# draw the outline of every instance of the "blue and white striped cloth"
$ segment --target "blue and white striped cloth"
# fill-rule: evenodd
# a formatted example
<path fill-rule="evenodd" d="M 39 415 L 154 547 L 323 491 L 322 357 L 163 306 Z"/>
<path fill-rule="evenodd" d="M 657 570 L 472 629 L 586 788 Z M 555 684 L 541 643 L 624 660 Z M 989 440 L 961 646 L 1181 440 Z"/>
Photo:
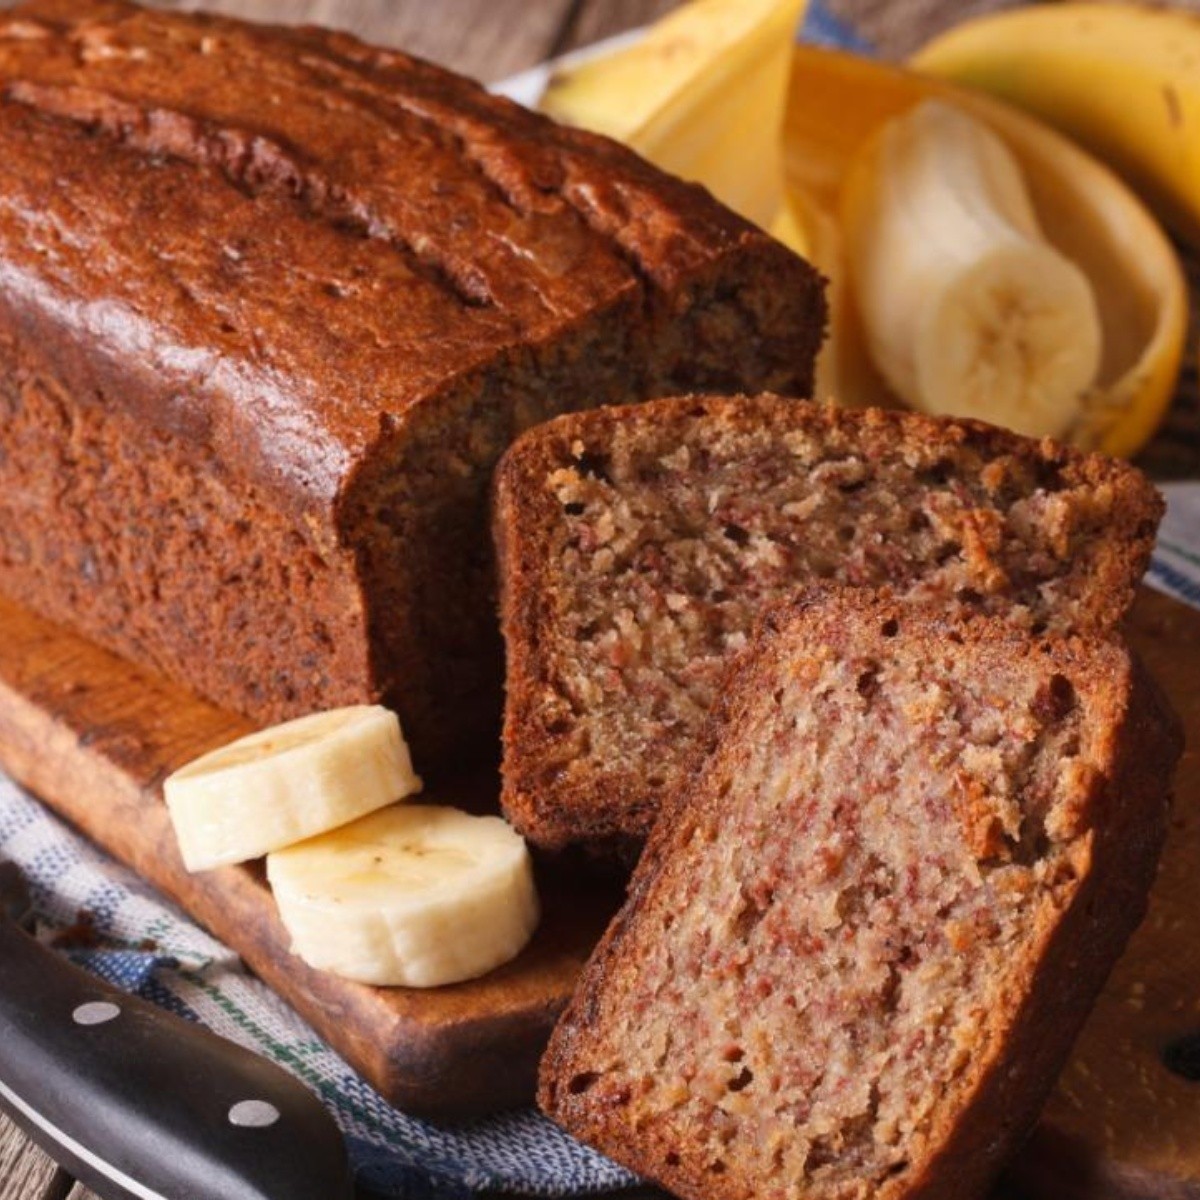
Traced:
<path fill-rule="evenodd" d="M 1200 483 L 1183 482 L 1163 485 L 1161 489 L 1167 499 L 1167 513 L 1160 527 L 1154 556 L 1146 578 L 1149 585 L 1195 607 L 1200 608 Z"/>
<path fill-rule="evenodd" d="M 300 1077 L 326 1102 L 345 1135 L 359 1182 L 375 1191 L 412 1200 L 464 1198 L 478 1189 L 536 1195 L 579 1195 L 631 1186 L 634 1177 L 567 1136 L 533 1110 L 508 1113 L 454 1127 L 435 1126 L 394 1110 L 273 992 L 248 973 L 235 953 L 212 938 L 127 869 L 107 857 L 5 777 L 0 774 L 0 857 L 19 864 L 30 886 L 41 937 L 51 941 L 84 922 L 90 949 L 68 952 L 81 965 L 122 988 L 136 992 L 187 1019 L 201 1021 L 227 1038 L 258 1051 Z"/>

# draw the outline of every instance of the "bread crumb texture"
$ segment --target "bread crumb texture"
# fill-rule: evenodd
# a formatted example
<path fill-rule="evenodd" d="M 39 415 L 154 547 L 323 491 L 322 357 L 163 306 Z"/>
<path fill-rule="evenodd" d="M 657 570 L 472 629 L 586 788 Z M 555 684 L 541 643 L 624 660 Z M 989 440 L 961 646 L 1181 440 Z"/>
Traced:
<path fill-rule="evenodd" d="M 988 1131 L 957 1178 L 965 1190 L 1031 1120 L 1085 1010 L 1064 970 L 1062 942 L 1074 920 L 1099 920 L 1116 935 L 1093 936 L 1082 990 L 1097 987 L 1144 900 L 1162 827 L 1173 742 L 1145 743 L 1163 750 L 1149 788 L 1130 788 L 1140 833 L 1129 835 L 1113 792 L 1135 685 L 1127 652 L 1113 641 L 1029 638 L 988 617 L 955 620 L 842 594 L 805 606 L 769 633 L 763 655 L 745 667 L 726 707 L 717 751 L 657 828 L 630 895 L 553 1041 L 543 1068 L 542 1102 L 567 1128 L 687 1197 L 896 1197 L 943 1170 L 978 1107 L 992 1106 Z M 1103 864 L 1115 880 L 1136 878 L 1123 915 L 1093 876 Z M 1097 822 L 1109 822 L 1099 841 L 1123 840 L 1120 867 L 1097 852 Z"/>
<path fill-rule="evenodd" d="M 648 831 L 660 798 L 680 784 L 730 659 L 744 649 L 756 621 L 771 604 L 816 581 L 890 587 L 914 601 L 1002 612 L 1029 631 L 1110 626 L 1125 612 L 1144 567 L 1162 507 L 1150 484 L 1126 465 L 1005 434 L 991 427 L 883 412 L 844 412 L 762 396 L 755 400 L 683 399 L 559 420 L 526 435 L 501 471 L 498 532 L 504 560 L 516 567 L 505 582 L 505 630 L 510 656 L 506 792 L 513 813 L 527 834 L 546 845 Z"/>

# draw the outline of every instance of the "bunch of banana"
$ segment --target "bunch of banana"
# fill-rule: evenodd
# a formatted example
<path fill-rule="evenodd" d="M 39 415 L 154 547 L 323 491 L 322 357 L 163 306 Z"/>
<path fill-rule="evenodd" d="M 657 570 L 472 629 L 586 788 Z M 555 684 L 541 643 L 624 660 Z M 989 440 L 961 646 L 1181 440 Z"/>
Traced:
<path fill-rule="evenodd" d="M 395 804 L 421 789 L 396 715 L 378 706 L 358 706 L 310 715 L 248 736 L 205 755 L 167 778 L 163 789 L 185 864 L 192 872 L 267 855 L 267 874 L 295 952 L 313 967 L 381 986 L 433 987 L 477 977 L 515 956 L 530 939 L 540 917 L 530 858 L 525 842 L 498 817 L 475 817 L 448 807 Z"/>
<path fill-rule="evenodd" d="M 1033 434 L 1053 434 L 1115 454 L 1132 455 L 1154 431 L 1174 390 L 1186 335 L 1187 301 L 1183 273 L 1162 229 L 1119 178 L 1069 140 L 1010 106 L 971 89 L 845 54 L 789 45 L 799 6 L 779 0 L 692 0 L 649 31 L 642 43 L 560 72 L 542 105 L 557 117 L 621 138 L 666 169 L 698 181 L 816 263 L 830 281 L 831 332 L 818 364 L 817 395 L 851 405 L 907 403 L 930 411 L 973 414 Z M 1087 10 L 1093 28 L 1134 20 L 1119 6 L 1060 4 L 979 20 L 924 51 L 919 63 L 998 89 L 1050 116 L 1050 95 L 1063 113 L 1060 82 L 1085 75 L 1058 62 L 1051 28 L 1068 27 L 1070 13 Z M 1044 58 L 1028 71 L 980 68 L 984 32 L 1011 28 L 1013 63 L 1040 39 Z M 1160 109 L 1191 133 L 1199 76 L 1156 92 Z M 1128 127 L 1112 115 L 1131 93 L 1114 85 L 1091 88 L 1107 94 L 1107 109 L 1091 109 L 1096 129 Z M 1174 171 L 1196 212 L 1195 139 L 1189 156 L 1176 152 Z M 1144 33 L 1130 55 L 1136 64 L 1148 61 L 1151 35 Z M 1200 40 L 1200 27 L 1175 14 L 1169 21 L 1189 27 L 1181 46 Z M 934 117 L 907 118 L 927 99 L 942 102 Z M 1019 22 L 1045 30 L 1017 48 Z M 779 56 L 792 61 L 788 88 L 780 90 Z M 786 183 L 784 204 L 775 208 L 781 155 Z M 784 112 L 782 141 L 774 136 Z"/>
<path fill-rule="evenodd" d="M 917 54 L 911 64 L 922 72 L 989 92 L 1045 120 L 1117 168 L 1151 203 L 1182 238 L 1200 247 L 1200 22 L 1194 13 L 1144 5 L 1096 3 L 1058 3 L 1019 8 L 969 21 L 934 40 Z"/>
<path fill-rule="evenodd" d="M 818 370 L 822 394 L 852 404 L 893 403 L 898 399 L 943 412 L 936 400 L 916 401 L 881 343 L 897 344 L 907 334 L 880 335 L 880 323 L 895 319 L 912 334 L 915 310 L 945 312 L 946 271 L 956 256 L 980 263 L 1019 233 L 1061 260 L 1055 278 L 1065 279 L 1061 261 L 1081 271 L 1088 289 L 1066 283 L 1045 292 L 1046 308 L 1037 315 L 1025 303 L 997 307 L 994 296 L 960 313 L 956 328 L 942 321 L 941 362 L 926 379 L 935 390 L 962 387 L 961 411 L 1037 434 L 1052 434 L 1117 455 L 1131 455 L 1151 436 L 1174 392 L 1187 330 L 1187 286 L 1174 248 L 1144 205 L 1115 174 L 1079 147 L 1033 118 L 984 94 L 852 55 L 797 45 L 784 127 L 789 200 L 810 244 L 812 260 L 833 280 L 833 331 Z M 936 239 L 919 254 L 944 264 L 897 289 L 889 279 L 911 271 L 912 246 L 898 250 L 894 229 L 888 249 L 868 271 L 858 240 L 876 237 L 866 219 L 901 221 L 902 215 L 885 211 L 901 190 L 924 211 L 919 227 Z M 912 165 L 906 153 L 879 154 L 884 128 L 931 100 L 973 119 L 969 127 L 945 120 L 921 124 L 927 170 Z M 1090 290 L 1101 334 L 1098 370 L 1071 395 L 1064 379 L 1087 379 L 1092 325 L 1084 292 Z M 964 149 L 990 133 L 992 150 Z M 997 142 L 1017 169 L 998 167 Z M 1010 319 L 998 340 L 994 335 L 1006 306 Z M 1065 342 L 1049 335 L 1054 325 L 1071 333 Z M 947 204 L 960 211 L 953 221 L 946 219 Z M 1021 268 L 1030 293 L 1036 281 Z"/>

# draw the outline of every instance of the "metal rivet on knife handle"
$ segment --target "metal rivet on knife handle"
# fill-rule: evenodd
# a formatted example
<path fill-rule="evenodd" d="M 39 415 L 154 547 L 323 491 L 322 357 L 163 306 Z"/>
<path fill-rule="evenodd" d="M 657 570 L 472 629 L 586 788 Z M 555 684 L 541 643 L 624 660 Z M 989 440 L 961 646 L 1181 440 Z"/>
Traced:
<path fill-rule="evenodd" d="M 109 1022 L 117 1018 L 121 1012 L 119 1006 L 114 1003 L 102 1001 L 84 1003 L 75 1008 L 72 1013 L 72 1018 L 75 1023 L 82 1026 L 95 1026 Z"/>
<path fill-rule="evenodd" d="M 280 1118 L 280 1111 L 273 1105 L 263 1100 L 249 1099 L 238 1102 L 231 1107 L 228 1114 L 229 1122 L 235 1126 L 247 1128 L 264 1128 L 274 1125 Z"/>

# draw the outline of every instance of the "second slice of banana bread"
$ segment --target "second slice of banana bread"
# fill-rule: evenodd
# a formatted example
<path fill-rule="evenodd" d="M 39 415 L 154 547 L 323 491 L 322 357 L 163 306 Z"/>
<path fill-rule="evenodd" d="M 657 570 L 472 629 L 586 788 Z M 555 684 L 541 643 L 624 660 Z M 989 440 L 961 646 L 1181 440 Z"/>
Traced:
<path fill-rule="evenodd" d="M 1116 636 L 1030 636 L 999 617 L 959 615 L 879 598 L 862 588 L 807 598 L 766 621 L 759 654 L 743 665 L 713 724 L 717 749 L 657 824 L 624 907 L 590 962 L 543 1060 L 541 1103 L 567 1130 L 688 1200 L 969 1200 L 978 1194 L 1035 1117 L 1099 988 L 1143 911 L 1165 825 L 1170 775 L 1181 748 L 1178 730 L 1154 688 Z"/>
<path fill-rule="evenodd" d="M 1003 611 L 1030 629 L 1108 628 L 1124 615 L 1147 563 L 1162 506 L 1154 487 L 1127 464 L 1019 437 L 979 423 L 941 421 L 913 414 L 839 410 L 765 396 L 756 398 L 689 397 L 566 416 L 529 431 L 507 454 L 498 472 L 493 526 L 501 565 L 502 618 L 508 656 L 503 799 L 509 817 L 533 842 L 553 850 L 578 841 L 611 850 L 639 842 L 649 830 L 661 799 L 680 784 L 729 657 L 740 649 L 764 608 L 816 580 L 891 587 L 908 598 Z"/>

